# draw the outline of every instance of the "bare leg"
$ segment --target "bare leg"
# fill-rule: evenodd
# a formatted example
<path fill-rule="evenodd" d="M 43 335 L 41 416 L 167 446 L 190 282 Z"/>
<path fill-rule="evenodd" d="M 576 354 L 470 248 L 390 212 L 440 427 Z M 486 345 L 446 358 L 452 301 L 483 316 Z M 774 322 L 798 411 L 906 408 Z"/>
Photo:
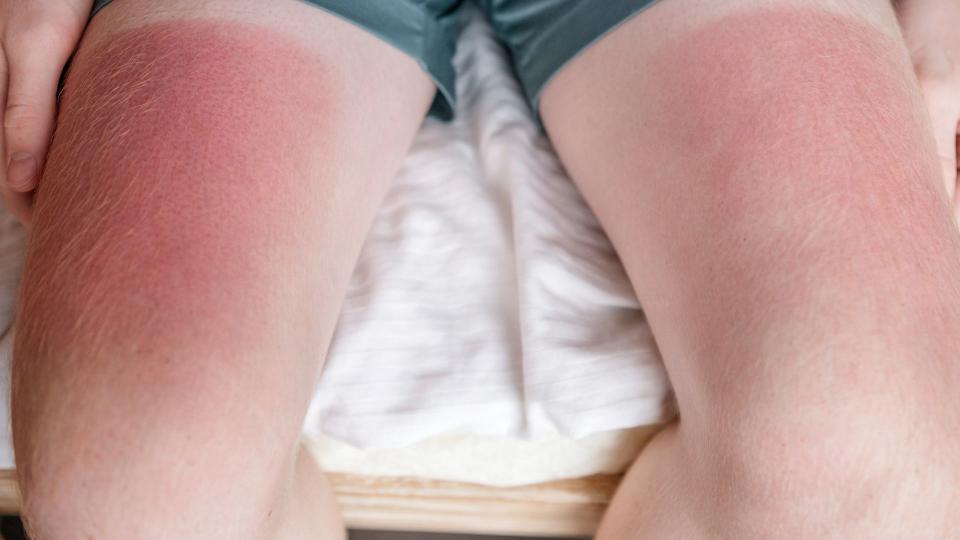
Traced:
<path fill-rule="evenodd" d="M 46 174 L 40 186 L 19 311 L 14 363 L 13 416 L 16 453 L 28 524 L 35 538 L 341 538 L 344 531 L 330 493 L 308 458 L 297 453 L 300 427 L 359 247 L 377 207 L 429 104 L 434 87 L 415 62 L 356 27 L 301 2 L 116 0 L 95 18 L 72 65 Z"/>
<path fill-rule="evenodd" d="M 664 0 L 611 34 L 565 68 L 544 92 L 541 113 L 559 152 L 618 249 L 655 332 L 676 391 L 681 421 L 659 435 L 635 464 L 612 505 L 600 532 L 600 538 L 945 537 L 960 528 L 960 406 L 955 393 L 960 384 L 960 248 L 919 94 L 889 3 L 882 0 L 787 1 L 783 0 Z"/>

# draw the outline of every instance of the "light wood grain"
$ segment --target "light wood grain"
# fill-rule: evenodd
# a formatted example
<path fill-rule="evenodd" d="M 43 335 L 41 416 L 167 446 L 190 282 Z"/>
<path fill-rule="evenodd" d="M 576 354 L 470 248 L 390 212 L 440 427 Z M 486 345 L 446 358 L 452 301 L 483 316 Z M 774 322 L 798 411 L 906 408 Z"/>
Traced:
<path fill-rule="evenodd" d="M 561 536 L 587 536 L 593 533 L 620 479 L 620 475 L 602 475 L 523 486 L 505 488 L 411 478 L 374 478 L 344 475 L 331 475 L 348 526 L 356 528 L 496 534 Z"/>
<path fill-rule="evenodd" d="M 20 509 L 20 495 L 18 485 L 16 479 L 15 471 L 10 469 L 0 469 L 0 514 L 18 514 Z"/>
<path fill-rule="evenodd" d="M 620 475 L 601 475 L 507 488 L 405 477 L 370 477 L 357 475 L 331 474 L 331 478 L 349 528 L 468 533 L 556 536 L 588 536 L 593 533 L 620 479 Z M 0 513 L 17 514 L 21 503 L 14 470 L 0 470 Z"/>

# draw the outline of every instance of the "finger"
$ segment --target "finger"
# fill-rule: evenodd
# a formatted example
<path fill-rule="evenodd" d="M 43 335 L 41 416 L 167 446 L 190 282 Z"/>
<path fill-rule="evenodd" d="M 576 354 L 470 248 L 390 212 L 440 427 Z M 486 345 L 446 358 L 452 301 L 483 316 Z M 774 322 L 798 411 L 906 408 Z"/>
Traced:
<path fill-rule="evenodd" d="M 958 125 L 960 125 L 960 91 L 945 90 L 929 84 L 924 90 L 925 97 L 929 113 L 938 155 L 947 193 L 952 201 L 956 195 L 957 185 L 957 169 L 958 165 L 957 148 Z"/>
<path fill-rule="evenodd" d="M 934 126 L 934 136 L 936 141 L 938 157 L 941 165 L 946 189 L 949 197 L 952 201 L 957 195 L 958 167 L 957 148 L 958 118 L 948 120 L 941 120 L 939 124 Z"/>
<path fill-rule="evenodd" d="M 1 42 L 0 44 L 0 111 L 5 111 L 6 95 L 7 91 L 8 75 L 5 52 Z M 0 189 L 5 189 L 7 184 L 6 179 L 6 167 L 0 167 Z M 0 132 L 0 156 L 7 156 L 6 149 L 5 138 L 1 129 Z"/>
<path fill-rule="evenodd" d="M 33 201 L 33 193 L 14 192 L 3 186 L 0 190 L 0 196 L 2 196 L 3 202 L 8 212 L 18 219 L 22 223 L 29 228 L 30 222 L 32 217 Z"/>
<path fill-rule="evenodd" d="M 32 207 L 32 197 L 30 193 L 14 192 L 8 187 L 6 179 L 6 168 L 0 166 L 0 196 L 7 211 L 23 223 L 28 225 Z M 7 86 L 7 77 L 5 57 L 1 48 L 0 50 L 0 111 L 5 110 L 5 101 Z M 0 156 L 6 156 L 4 137 L 0 136 Z"/>
<path fill-rule="evenodd" d="M 5 45 L 8 76 L 6 100 L 4 111 L 4 128 L 7 186 L 14 191 L 29 191 L 35 188 L 52 134 L 55 119 L 57 86 L 68 52 L 59 52 L 60 47 L 52 46 L 58 38 L 49 37 L 44 31 L 36 30 L 31 32 L 29 42 L 19 34 L 12 36 Z"/>
<path fill-rule="evenodd" d="M 960 224 L 960 195 L 956 194 L 954 196 L 954 205 L 955 213 L 957 220 L 958 224 Z M 956 142 L 956 155 L 960 156 L 960 122 L 958 122 L 958 126 Z M 958 178 L 956 186 L 960 189 L 960 163 L 958 163 L 957 169 L 956 173 Z"/>

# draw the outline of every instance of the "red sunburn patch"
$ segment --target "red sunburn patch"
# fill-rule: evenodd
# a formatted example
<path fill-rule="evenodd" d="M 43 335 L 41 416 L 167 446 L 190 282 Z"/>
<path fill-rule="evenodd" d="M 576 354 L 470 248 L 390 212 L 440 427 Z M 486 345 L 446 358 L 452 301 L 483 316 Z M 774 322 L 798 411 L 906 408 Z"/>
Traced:
<path fill-rule="evenodd" d="M 117 319 L 90 321 L 122 332 L 123 325 L 181 328 L 185 321 L 204 321 L 204 332 L 221 331 L 239 340 L 242 328 L 215 328 L 220 320 L 235 322 L 252 306 L 271 306 L 271 280 L 296 246 L 302 246 L 311 203 L 315 202 L 318 162 L 336 112 L 327 107 L 336 89 L 325 63 L 300 44 L 268 28 L 243 23 L 215 21 L 175 21 L 149 25 L 121 33 L 94 50 L 83 50 L 75 60 L 65 87 L 53 148 L 37 198 L 36 229 L 42 233 L 33 241 L 31 271 L 56 273 L 57 292 L 35 291 L 65 309 L 95 302 L 111 306 L 96 316 Z M 250 313 L 253 326 L 267 314 Z M 103 290 L 91 291 L 89 283 L 100 283 Z"/>
<path fill-rule="evenodd" d="M 850 218 L 843 229 L 852 233 L 851 227 L 874 227 L 873 219 L 881 215 L 897 221 L 914 214 L 899 224 L 909 228 L 931 223 L 931 213 L 937 212 L 936 161 L 918 93 L 910 77 L 911 69 L 902 44 L 863 22 L 819 9 L 788 9 L 753 10 L 725 16 L 672 42 L 656 53 L 648 71 L 666 91 L 657 97 L 657 108 L 649 127 L 676 145 L 678 155 L 686 156 L 689 177 L 708 181 L 726 220 L 744 218 L 765 208 L 786 215 L 833 206 L 836 219 Z"/>
<path fill-rule="evenodd" d="M 784 329 L 811 323 L 839 328 L 848 314 L 884 310 L 892 321 L 901 316 L 892 298 L 911 297 L 909 302 L 932 302 L 957 273 L 955 233 L 938 178 L 938 164 L 924 118 L 924 109 L 903 44 L 863 22 L 819 9 L 758 9 L 730 14 L 672 39 L 638 68 L 640 85 L 650 90 L 638 98 L 642 112 L 638 151 L 628 162 L 644 174 L 637 196 L 643 236 L 654 239 L 644 257 L 661 257 L 653 264 L 635 258 L 661 272 L 640 277 L 641 298 L 666 298 L 671 306 L 663 323 L 654 310 L 649 315 L 661 327 L 703 328 L 704 336 L 732 320 L 741 325 L 731 336 L 780 321 Z M 684 336 L 667 345 L 687 355 L 689 342 L 708 338 Z"/>
<path fill-rule="evenodd" d="M 853 19 L 815 9 L 781 9 L 753 11 L 726 16 L 682 37 L 660 51 L 651 70 L 663 87 L 671 89 L 662 110 L 698 120 L 696 124 L 674 122 L 672 130 L 693 127 L 680 134 L 687 149 L 693 153 L 741 149 L 750 154 L 763 153 L 764 159 L 793 154 L 791 146 L 808 154 L 850 154 L 838 151 L 838 145 L 853 145 L 866 163 L 889 156 L 894 149 L 900 156 L 909 151 L 919 156 L 928 150 L 919 146 L 924 140 L 919 103 L 907 77 L 910 68 L 901 46 L 875 28 Z M 790 161 L 790 167 L 805 167 L 807 163 Z"/>

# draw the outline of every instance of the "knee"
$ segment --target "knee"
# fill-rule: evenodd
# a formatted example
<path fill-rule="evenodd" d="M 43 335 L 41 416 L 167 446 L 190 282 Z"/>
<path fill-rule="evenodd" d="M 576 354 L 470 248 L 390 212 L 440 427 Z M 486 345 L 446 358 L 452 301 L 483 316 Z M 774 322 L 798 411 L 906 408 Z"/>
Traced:
<path fill-rule="evenodd" d="M 107 379 L 101 386 L 59 396 L 27 395 L 21 390 L 14 403 L 15 447 L 25 523 L 35 538 L 266 538 L 281 510 L 293 475 L 294 452 L 299 433 L 298 415 L 289 410 L 278 410 L 270 396 L 240 396 L 224 388 L 225 382 L 215 389 L 193 374 L 190 380 L 130 386 Z"/>
<path fill-rule="evenodd" d="M 960 459 L 954 450 L 960 442 L 955 429 L 958 411 L 920 417 L 885 408 L 881 400 L 872 399 L 861 390 L 839 389 L 831 396 L 804 399 L 787 390 L 780 404 L 759 392 L 752 392 L 749 408 L 735 410 L 719 405 L 716 417 L 701 409 L 658 434 L 642 453 L 621 486 L 598 538 L 682 537 L 687 538 L 805 538 L 950 537 L 960 524 Z"/>
<path fill-rule="evenodd" d="M 151 328 L 106 339 L 77 335 L 48 316 L 49 324 L 28 343 L 18 336 L 14 358 L 12 409 L 14 445 L 26 523 L 37 539 L 74 538 L 81 533 L 92 538 L 233 538 L 266 537 L 290 482 L 293 453 L 300 433 L 302 413 L 309 399 L 315 366 L 294 350 L 299 344 L 277 344 L 257 338 L 258 348 L 251 349 L 242 337 L 235 340 L 185 333 L 190 327 L 181 324 L 178 339 L 153 341 L 141 339 Z"/>
<path fill-rule="evenodd" d="M 726 416 L 717 427 L 694 434 L 687 432 L 687 442 L 697 441 L 701 478 L 708 487 L 708 514 L 744 536 L 770 536 L 779 526 L 782 534 L 794 537 L 821 537 L 840 531 L 851 537 L 886 535 L 914 535 L 918 529 L 930 532 L 921 536 L 938 537 L 960 525 L 956 520 L 960 505 L 960 457 L 945 448 L 956 448 L 960 441 L 951 428 L 960 418 L 959 411 L 918 404 L 927 399 L 900 386 L 837 385 L 828 393 L 811 392 L 807 397 L 784 384 L 782 401 L 756 394 L 749 408 Z"/>

